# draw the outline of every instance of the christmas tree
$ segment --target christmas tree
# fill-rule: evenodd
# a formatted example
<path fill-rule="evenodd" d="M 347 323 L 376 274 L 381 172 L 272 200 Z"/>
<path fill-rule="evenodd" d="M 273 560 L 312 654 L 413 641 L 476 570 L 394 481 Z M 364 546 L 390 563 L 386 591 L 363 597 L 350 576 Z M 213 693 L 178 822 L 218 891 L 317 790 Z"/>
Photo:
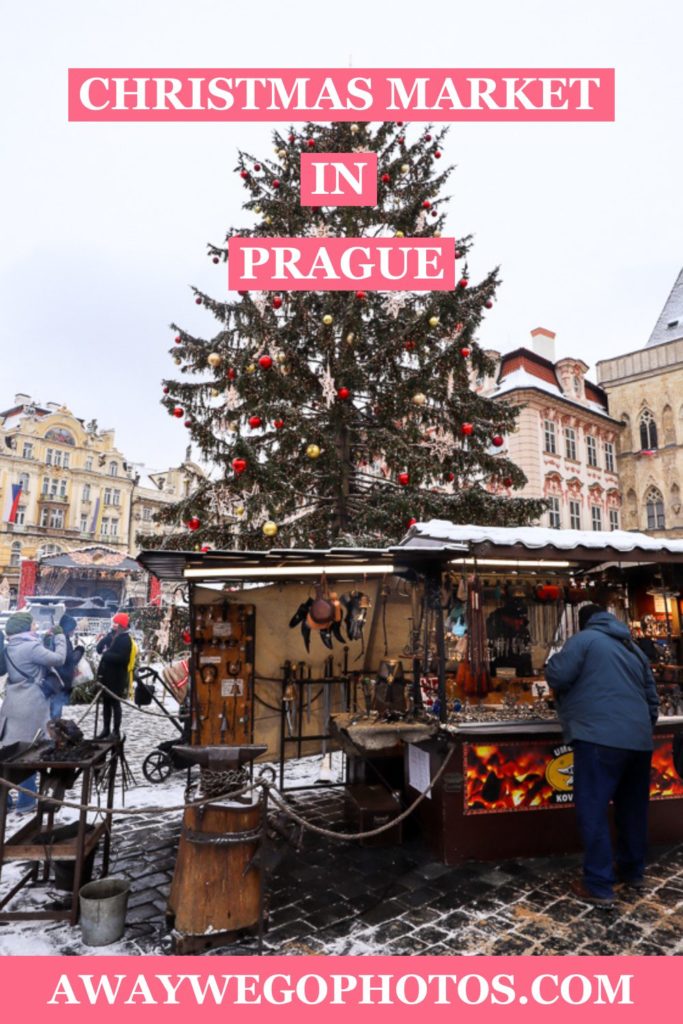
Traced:
<path fill-rule="evenodd" d="M 505 435 L 514 428 L 517 409 L 479 396 L 471 385 L 493 367 L 475 339 L 484 313 L 491 307 L 499 279 L 497 269 L 476 285 L 468 280 L 467 258 L 471 236 L 456 241 L 457 283 L 453 291 L 413 292 L 330 291 L 244 292 L 225 302 L 194 289 L 195 301 L 213 314 L 220 327 L 210 341 L 193 335 L 176 325 L 172 353 L 184 379 L 164 381 L 164 406 L 183 423 L 211 471 L 193 492 L 159 517 L 179 526 L 165 546 L 247 548 L 349 545 L 381 546 L 399 541 L 413 521 L 440 518 L 462 523 L 520 525 L 537 519 L 544 504 L 513 496 L 526 481 L 522 471 L 501 453 Z M 308 125 L 287 135 L 274 132 L 275 158 L 262 159 L 241 151 L 236 172 L 248 195 L 243 207 L 253 216 L 251 227 L 230 230 L 226 236 L 335 237 L 434 237 L 442 232 L 448 200 L 441 192 L 453 168 L 441 165 L 443 134 L 422 129 L 411 143 L 401 122 L 373 126 L 366 124 Z M 376 152 L 378 157 L 378 198 L 376 207 L 302 207 L 298 190 L 301 152 Z M 210 244 L 209 255 L 215 264 L 228 260 L 227 246 Z M 143 544 L 160 543 L 152 537 L 141 537 Z"/>

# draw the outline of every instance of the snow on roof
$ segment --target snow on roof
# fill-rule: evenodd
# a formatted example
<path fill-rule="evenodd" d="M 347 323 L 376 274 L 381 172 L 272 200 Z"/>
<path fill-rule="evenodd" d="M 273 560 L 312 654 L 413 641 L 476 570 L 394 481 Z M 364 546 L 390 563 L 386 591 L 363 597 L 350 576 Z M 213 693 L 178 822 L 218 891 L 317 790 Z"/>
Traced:
<path fill-rule="evenodd" d="M 683 269 L 681 269 L 648 341 L 646 347 L 651 347 L 683 338 Z"/>
<path fill-rule="evenodd" d="M 608 547 L 617 551 L 630 552 L 638 550 L 655 552 L 664 551 L 683 554 L 683 540 L 652 537 L 641 533 L 618 530 L 611 531 L 561 530 L 539 527 L 498 527 L 454 524 L 445 520 L 433 520 L 415 524 L 401 543 L 409 547 L 412 540 L 418 543 L 422 540 L 437 541 L 444 543 L 463 543 L 473 545 L 480 543 L 487 543 L 503 547 L 519 545 L 532 550 L 551 546 L 559 550 L 570 551 L 579 547 L 598 550 Z"/>
<path fill-rule="evenodd" d="M 597 402 L 589 400 L 582 402 L 576 400 L 567 395 L 563 394 L 560 388 L 533 374 L 524 368 L 518 368 L 506 375 L 489 397 L 495 398 L 518 389 L 531 388 L 542 391 L 570 404 L 583 409 L 587 409 L 605 416 L 610 415 L 603 405 Z"/>

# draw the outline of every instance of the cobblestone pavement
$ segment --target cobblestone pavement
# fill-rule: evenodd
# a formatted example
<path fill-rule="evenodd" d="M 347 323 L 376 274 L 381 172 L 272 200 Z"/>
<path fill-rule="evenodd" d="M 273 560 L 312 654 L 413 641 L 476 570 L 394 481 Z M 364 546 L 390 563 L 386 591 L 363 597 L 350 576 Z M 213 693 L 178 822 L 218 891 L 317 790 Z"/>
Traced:
<path fill-rule="evenodd" d="M 283 845 L 283 857 L 268 881 L 269 924 L 263 949 L 267 954 L 510 955 L 523 954 L 642 955 L 683 954 L 683 845 L 653 851 L 648 888 L 644 894 L 624 894 L 614 911 L 597 910 L 567 894 L 579 863 L 576 857 L 517 860 L 450 868 L 433 861 L 419 836 L 409 835 L 402 846 L 364 847 L 297 832 L 298 845 Z M 13 922 L 0 926 L 0 954 L 33 953 L 169 954 L 171 943 L 164 917 L 180 829 L 181 811 L 118 820 L 114 829 L 111 873 L 129 878 L 131 887 L 125 940 L 97 950 L 82 945 L 79 928 L 42 922 Z M 184 773 L 176 773 L 159 787 L 145 783 L 139 765 L 158 740 L 173 737 L 173 727 L 165 720 L 125 711 L 126 754 L 139 785 L 127 792 L 126 806 L 182 805 Z M 346 830 L 342 790 L 327 788 L 291 794 L 289 798 L 303 816 L 323 826 Z M 35 889 L 16 899 L 15 907 L 62 903 L 70 897 L 53 889 Z M 217 955 L 255 953 L 255 939 L 213 950 Z M 3 872 L 3 890 L 16 865 Z"/>

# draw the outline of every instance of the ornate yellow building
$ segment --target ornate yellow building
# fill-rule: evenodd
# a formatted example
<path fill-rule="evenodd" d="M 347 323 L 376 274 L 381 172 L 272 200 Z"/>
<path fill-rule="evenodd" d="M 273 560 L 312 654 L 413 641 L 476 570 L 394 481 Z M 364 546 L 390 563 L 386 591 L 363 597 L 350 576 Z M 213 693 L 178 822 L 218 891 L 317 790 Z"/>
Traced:
<path fill-rule="evenodd" d="M 27 395 L 17 394 L 13 405 L 0 414 L 0 590 L 10 601 L 16 596 L 22 559 L 34 559 L 95 545 L 123 555 L 137 550 L 135 534 L 163 529 L 154 524 L 153 517 L 158 508 L 189 493 L 191 476 L 202 471 L 192 464 L 150 476 L 151 486 L 141 483 L 139 475 L 116 446 L 114 430 L 99 430 L 96 421 L 85 423 L 65 407 L 52 403 L 41 406 Z"/>
<path fill-rule="evenodd" d="M 642 530 L 657 536 L 683 537 L 683 507 L 681 503 L 681 487 L 683 483 L 683 271 L 681 271 L 645 348 L 600 362 L 597 366 L 598 380 L 608 395 L 611 413 L 625 425 L 619 441 L 618 460 L 623 497 L 623 525 L 625 529 Z"/>

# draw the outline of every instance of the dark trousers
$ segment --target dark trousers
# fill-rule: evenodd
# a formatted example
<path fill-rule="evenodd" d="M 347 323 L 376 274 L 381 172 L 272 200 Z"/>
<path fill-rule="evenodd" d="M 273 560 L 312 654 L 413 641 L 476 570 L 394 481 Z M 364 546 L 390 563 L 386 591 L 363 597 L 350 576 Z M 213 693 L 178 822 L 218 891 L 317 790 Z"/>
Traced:
<path fill-rule="evenodd" d="M 620 880 L 641 880 L 644 874 L 647 845 L 647 821 L 649 800 L 651 751 L 630 751 L 575 739 L 572 743 L 574 754 L 574 800 L 584 851 L 583 871 L 586 886 L 595 896 L 612 897 L 615 878 L 613 860 Z M 614 803 L 614 816 L 617 834 L 616 857 L 613 857 L 608 812 L 610 802 Z"/>
<path fill-rule="evenodd" d="M 112 722 L 112 714 L 113 716 L 113 732 L 120 733 L 122 715 L 121 704 L 119 700 L 103 692 L 102 699 L 103 723 L 103 732 L 110 735 Z"/>

